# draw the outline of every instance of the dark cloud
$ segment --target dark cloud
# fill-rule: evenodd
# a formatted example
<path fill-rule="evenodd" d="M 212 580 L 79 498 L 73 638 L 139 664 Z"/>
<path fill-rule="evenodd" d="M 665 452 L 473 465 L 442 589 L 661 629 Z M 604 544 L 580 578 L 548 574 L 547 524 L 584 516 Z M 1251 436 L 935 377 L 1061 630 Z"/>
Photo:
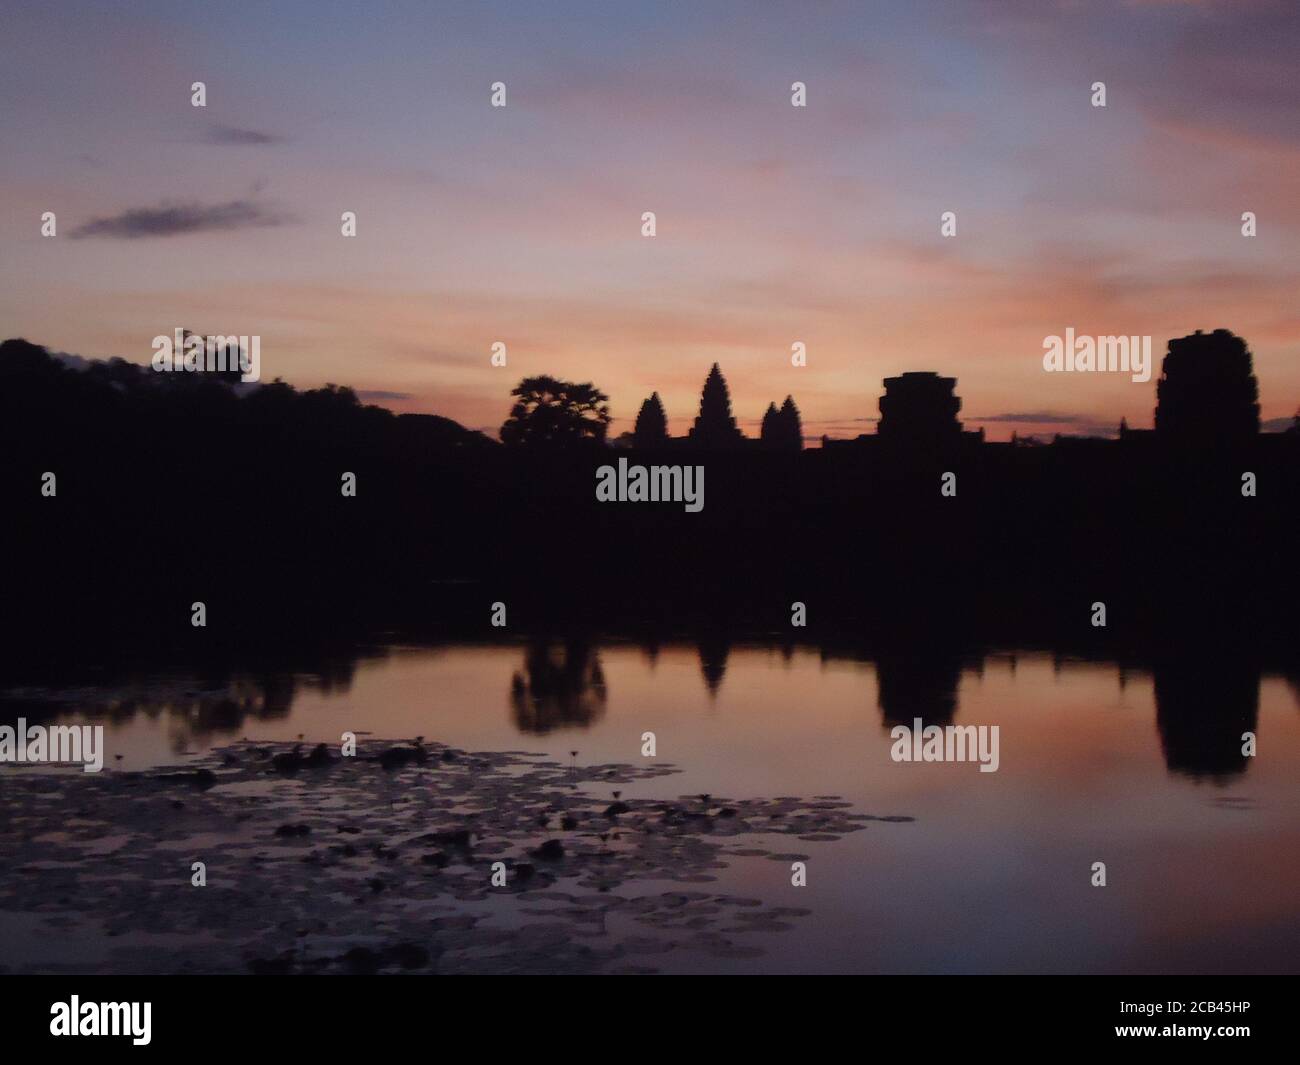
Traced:
<path fill-rule="evenodd" d="M 237 200 L 222 204 L 205 205 L 197 203 L 179 204 L 165 204 L 158 207 L 128 209 L 116 215 L 91 220 L 74 229 L 70 234 L 72 238 L 100 237 L 123 239 L 172 236 L 199 232 L 226 231 L 283 224 L 287 219 L 279 214 L 249 200 Z"/>
<path fill-rule="evenodd" d="M 979 417 L 969 416 L 968 420 L 979 423 L 1053 424 L 1074 424 L 1086 420 L 1083 416 L 1056 413 L 1052 412 L 1015 412 Z"/>
<path fill-rule="evenodd" d="M 283 143 L 287 138 L 259 131 L 221 125 L 216 125 L 209 130 L 205 138 L 208 143 L 222 145 L 255 146 Z"/>
<path fill-rule="evenodd" d="M 1283 432 L 1289 430 L 1294 423 L 1294 416 L 1281 417 L 1266 419 L 1261 422 L 1261 430 L 1265 432 Z"/>
<path fill-rule="evenodd" d="M 362 390 L 357 392 L 358 397 L 364 401 L 400 401 L 412 399 L 414 394 L 407 392 L 380 390 Z"/>
<path fill-rule="evenodd" d="M 1069 414 L 1046 411 L 1030 411 L 1026 412 L 1009 412 L 983 417 L 970 416 L 963 418 L 967 427 L 994 424 L 1057 426 L 1062 435 L 1078 435 L 1092 437 L 1115 438 L 1118 434 L 1118 422 L 1100 422 L 1093 416 L 1081 414 Z"/>
<path fill-rule="evenodd" d="M 879 417 L 854 417 L 850 418 L 814 419 L 804 419 L 800 423 L 808 428 L 816 426 L 825 429 L 837 429 L 841 428 L 860 429 L 863 424 L 874 424 L 880 421 Z M 747 419 L 755 424 L 759 424 L 760 418 Z"/>

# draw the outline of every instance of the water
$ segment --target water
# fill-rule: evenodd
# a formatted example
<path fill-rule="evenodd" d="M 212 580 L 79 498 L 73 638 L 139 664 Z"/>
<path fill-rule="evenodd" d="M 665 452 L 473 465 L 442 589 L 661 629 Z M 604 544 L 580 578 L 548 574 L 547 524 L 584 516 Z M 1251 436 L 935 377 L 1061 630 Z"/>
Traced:
<path fill-rule="evenodd" d="M 337 741 L 345 730 L 385 738 L 423 737 L 472 750 L 544 752 L 564 764 L 642 763 L 643 734 L 654 732 L 658 762 L 672 762 L 682 773 L 625 785 L 625 798 L 672 798 L 706 792 L 722 798 L 841 795 L 857 812 L 915 818 L 908 823 L 875 822 L 834 842 L 795 844 L 809 858 L 807 887 L 792 887 L 789 862 L 736 858 L 712 888 L 813 911 L 789 931 L 767 934 L 759 959 L 702 959 L 680 950 L 652 959 L 659 970 L 898 972 L 1201 972 L 1294 971 L 1300 944 L 1300 694 L 1294 680 L 1234 663 L 1192 662 L 1151 669 L 1053 658 L 1045 653 L 933 654 L 903 659 L 837 657 L 813 647 L 534 643 L 383 648 L 319 674 L 204 678 L 159 674 L 75 690 L 10 689 L 29 715 L 57 696 L 59 723 L 105 723 L 109 766 L 116 771 L 174 763 L 235 739 Z M 904 764 L 891 761 L 888 725 L 918 716 L 940 724 L 948 713 L 955 724 L 1000 726 L 1000 768 L 983 774 L 974 763 Z M 1239 735 L 1248 728 L 1259 736 L 1256 757 L 1241 757 Z M 1107 886 L 1092 887 L 1092 865 L 1105 862 Z"/>

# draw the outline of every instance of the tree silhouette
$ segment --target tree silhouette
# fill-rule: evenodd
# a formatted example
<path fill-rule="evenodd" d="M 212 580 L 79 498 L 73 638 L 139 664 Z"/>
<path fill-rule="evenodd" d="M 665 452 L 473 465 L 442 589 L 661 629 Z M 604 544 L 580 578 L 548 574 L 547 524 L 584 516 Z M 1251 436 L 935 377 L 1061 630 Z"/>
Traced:
<path fill-rule="evenodd" d="M 765 449 L 779 449 L 781 445 L 782 425 L 781 418 L 776 405 L 772 401 L 767 409 L 762 419 L 760 434 L 760 440 Z"/>
<path fill-rule="evenodd" d="M 558 728 L 589 726 L 603 715 L 607 699 L 607 688 L 598 653 L 582 638 L 572 638 L 560 645 L 543 638 L 533 638 L 525 652 L 524 671 L 515 673 L 512 679 L 510 697 L 516 725 L 521 731 L 532 734 L 544 734 Z"/>
<path fill-rule="evenodd" d="M 690 436 L 695 443 L 706 446 L 726 446 L 738 444 L 743 438 L 732 415 L 728 389 L 718 364 L 714 363 L 708 375 L 702 392 L 700 414 L 695 420 Z"/>
<path fill-rule="evenodd" d="M 633 432 L 634 445 L 643 448 L 661 445 L 667 440 L 667 432 L 666 415 L 659 394 L 655 392 L 644 401 L 637 416 Z"/>
<path fill-rule="evenodd" d="M 524 378 L 511 394 L 517 399 L 500 432 L 501 441 L 509 446 L 560 447 L 592 441 L 603 442 L 611 419 L 607 396 L 591 383 L 568 382 L 546 375 Z"/>
<path fill-rule="evenodd" d="M 215 359 L 224 354 L 227 369 L 223 370 L 208 369 L 204 371 L 213 379 L 220 380 L 228 384 L 234 384 L 241 381 L 240 358 L 243 349 L 238 337 L 223 337 L 224 346 L 214 345 L 211 354 Z M 183 345 L 181 350 L 175 353 L 176 360 L 180 360 L 185 353 L 185 345 L 189 344 L 192 337 L 197 337 L 205 343 L 199 357 L 199 364 L 206 367 L 209 356 L 207 338 L 184 328 L 182 336 Z"/>

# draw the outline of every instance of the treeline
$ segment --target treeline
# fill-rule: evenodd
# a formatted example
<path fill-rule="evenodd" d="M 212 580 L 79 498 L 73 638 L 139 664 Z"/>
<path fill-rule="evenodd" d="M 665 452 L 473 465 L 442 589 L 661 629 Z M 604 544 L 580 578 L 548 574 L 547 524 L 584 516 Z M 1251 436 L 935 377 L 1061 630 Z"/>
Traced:
<path fill-rule="evenodd" d="M 122 361 L 65 361 L 24 340 L 0 343 L 0 493 L 7 514 L 0 535 L 10 579 L 4 621 L 10 631 L 55 633 L 171 617 L 181 600 L 207 602 L 210 614 L 266 628 L 365 615 L 394 588 L 419 580 L 418 560 L 437 560 L 460 572 L 479 571 L 491 546 L 480 533 L 497 526 L 496 513 L 510 493 L 499 460 L 500 445 L 443 417 L 399 414 L 361 403 L 349 387 L 298 390 L 282 382 L 240 386 L 235 375 L 157 372 Z M 355 477 L 356 497 L 343 496 L 345 473 Z"/>
<path fill-rule="evenodd" d="M 81 447 L 76 437 L 86 433 L 123 434 L 205 430 L 216 424 L 256 435 L 262 443 L 316 446 L 339 440 L 367 454 L 408 455 L 412 446 L 432 451 L 493 447 L 495 442 L 452 421 L 435 415 L 398 415 L 381 407 L 362 404 L 353 389 L 332 384 L 317 389 L 299 390 L 279 380 L 259 385 L 240 385 L 238 373 L 160 373 L 122 359 L 66 361 L 25 340 L 13 339 L 0 343 L 0 410 L 8 436 L 46 447 L 66 443 Z M 71 440 L 57 431 L 72 426 L 78 431 Z"/>

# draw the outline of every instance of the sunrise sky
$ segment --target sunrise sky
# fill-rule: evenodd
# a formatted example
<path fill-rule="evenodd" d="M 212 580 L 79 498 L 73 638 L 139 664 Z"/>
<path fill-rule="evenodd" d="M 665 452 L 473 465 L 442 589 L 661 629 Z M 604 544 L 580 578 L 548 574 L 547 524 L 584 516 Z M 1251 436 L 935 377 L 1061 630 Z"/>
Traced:
<path fill-rule="evenodd" d="M 200 333 L 260 334 L 262 373 L 306 388 L 333 380 L 395 410 L 439 413 L 495 434 L 519 377 L 543 372 L 593 382 L 610 394 L 618 434 L 653 389 L 663 397 L 675 434 L 688 428 L 710 363 L 721 362 L 739 421 L 752 434 L 768 402 L 794 393 L 809 437 L 873 432 L 882 377 L 920 368 L 957 376 L 966 428 L 984 427 L 990 438 L 1150 425 L 1156 387 L 1118 375 L 1045 374 L 1041 347 L 1047 334 L 1152 334 L 1158 360 L 1168 338 L 1224 326 L 1245 337 L 1254 354 L 1266 427 L 1278 427 L 1300 404 L 1300 80 L 1300 16 L 1292 2 L 731 3 L 227 3 L 1 3 L 0 18 L 0 332 L 85 356 L 149 361 L 151 338 L 183 326 Z M 358 237 L 340 236 L 341 212 L 358 213 Z M 940 237 L 940 213 L 957 212 L 957 237 Z M 790 84 L 807 83 L 808 107 L 790 107 Z M 490 367 L 490 346 L 506 342 L 510 366 Z M 508 107 L 488 106 L 494 81 L 507 83 Z M 191 107 L 191 82 L 207 83 L 207 108 Z M 1241 236 L 1241 212 L 1257 213 L 1259 236 Z M 642 211 L 657 213 L 658 236 L 640 236 Z M 43 211 L 57 213 L 58 237 L 40 236 Z M 792 342 L 807 344 L 808 367 L 790 366 Z M 1108 107 L 1090 106 L 1092 82 L 1105 81 Z"/>

